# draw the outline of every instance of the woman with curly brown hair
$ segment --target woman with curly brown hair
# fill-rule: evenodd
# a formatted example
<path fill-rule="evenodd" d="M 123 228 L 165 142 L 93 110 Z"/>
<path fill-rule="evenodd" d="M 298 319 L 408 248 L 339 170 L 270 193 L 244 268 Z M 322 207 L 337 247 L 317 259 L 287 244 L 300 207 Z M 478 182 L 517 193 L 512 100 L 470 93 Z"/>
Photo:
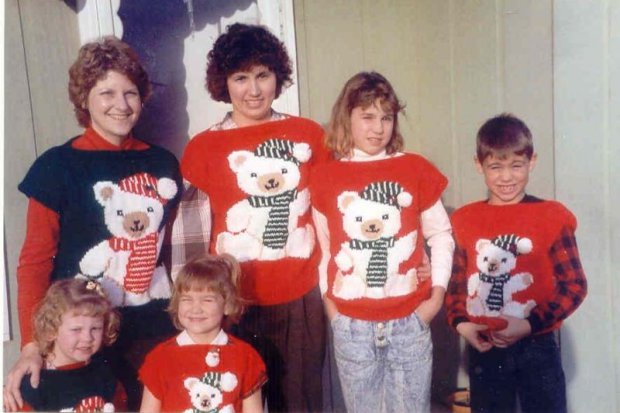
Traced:
<path fill-rule="evenodd" d="M 33 387 L 38 384 L 43 359 L 33 340 L 31 325 L 33 311 L 53 281 L 79 276 L 100 283 L 114 306 L 118 308 L 123 320 L 118 341 L 104 355 L 127 389 L 129 408 L 138 406 L 141 398 L 137 372 L 139 360 L 132 365 L 123 358 L 128 354 L 144 354 L 152 343 L 159 341 L 175 332 L 166 312 L 171 291 L 165 269 L 158 264 L 161 241 L 160 233 L 177 202 L 181 181 L 176 158 L 168 151 L 134 138 L 132 132 L 151 90 L 148 77 L 135 52 L 126 44 L 112 36 L 83 46 L 69 72 L 69 94 L 79 124 L 85 128 L 83 134 L 45 152 L 36 160 L 18 188 L 29 198 L 26 234 L 17 269 L 18 289 L 18 308 L 23 349 L 20 358 L 9 374 L 4 392 L 4 404 L 7 409 L 14 410 L 23 403 L 18 385 L 24 373 L 30 373 Z"/>
<path fill-rule="evenodd" d="M 265 390 L 269 411 L 322 411 L 321 375 L 325 344 L 324 316 L 318 285 L 318 250 L 311 221 L 308 181 L 310 167 L 328 156 L 322 145 L 323 129 L 313 121 L 276 112 L 271 104 L 291 82 L 291 62 L 283 43 L 264 27 L 237 23 L 230 26 L 215 42 L 207 57 L 206 85 L 212 99 L 231 104 L 233 108 L 222 121 L 194 137 L 187 146 L 181 164 L 184 177 L 194 187 L 185 193 L 195 197 L 182 201 L 172 234 L 173 272 L 194 256 L 207 253 L 228 253 L 240 261 L 244 275 L 240 287 L 242 296 L 252 304 L 241 320 L 236 334 L 258 350 L 267 365 L 268 380 Z M 197 226 L 197 218 L 204 218 Z"/>

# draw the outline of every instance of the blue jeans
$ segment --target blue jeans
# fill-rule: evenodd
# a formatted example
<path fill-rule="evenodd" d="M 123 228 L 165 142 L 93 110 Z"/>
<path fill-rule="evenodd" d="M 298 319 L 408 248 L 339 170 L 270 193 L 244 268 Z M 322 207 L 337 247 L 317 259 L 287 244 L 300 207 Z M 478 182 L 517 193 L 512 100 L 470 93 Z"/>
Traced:
<path fill-rule="evenodd" d="M 372 413 L 388 412 L 399 413 L 407 413 L 430 412 L 430 391 L 432 367 L 432 345 L 429 327 L 422 322 L 415 313 L 403 318 L 378 322 L 373 322 L 351 318 L 338 313 L 331 323 L 334 339 L 334 351 L 344 398 L 348 412 L 353 413 L 367 412 Z"/>
<path fill-rule="evenodd" d="M 565 379 L 561 363 L 560 350 L 553 332 L 526 337 L 506 349 L 494 348 L 483 354 L 470 347 L 469 352 L 469 371 L 472 413 L 516 412 L 517 396 L 523 413 L 543 412 L 548 413 L 563 413 L 567 411 L 566 402 Z"/>

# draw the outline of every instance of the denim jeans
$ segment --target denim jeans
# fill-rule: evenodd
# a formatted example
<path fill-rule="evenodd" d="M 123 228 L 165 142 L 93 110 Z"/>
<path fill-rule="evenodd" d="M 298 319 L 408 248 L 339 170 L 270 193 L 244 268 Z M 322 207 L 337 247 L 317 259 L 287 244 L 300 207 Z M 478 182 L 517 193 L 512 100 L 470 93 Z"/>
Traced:
<path fill-rule="evenodd" d="M 338 313 L 331 323 L 334 339 L 334 351 L 344 398 L 349 413 L 380 412 L 407 413 L 430 412 L 430 392 L 432 365 L 432 345 L 429 327 L 422 322 L 415 313 L 403 318 L 378 322 L 373 322 L 351 318 Z"/>
<path fill-rule="evenodd" d="M 472 412 L 484 413 L 515 412 L 518 396 L 522 413 L 566 413 L 566 402 L 565 379 L 561 363 L 560 350 L 553 332 L 527 337 L 505 349 L 495 348 L 482 354 L 470 347 L 469 354 L 469 369 Z"/>

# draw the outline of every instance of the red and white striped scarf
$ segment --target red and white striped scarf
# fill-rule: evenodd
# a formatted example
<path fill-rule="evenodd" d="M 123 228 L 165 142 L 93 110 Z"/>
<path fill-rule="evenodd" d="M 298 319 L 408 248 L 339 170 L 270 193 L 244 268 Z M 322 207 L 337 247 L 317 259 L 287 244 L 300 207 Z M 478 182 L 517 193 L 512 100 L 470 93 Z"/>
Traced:
<path fill-rule="evenodd" d="M 134 293 L 144 293 L 149 287 L 156 263 L 158 234 L 153 232 L 144 238 L 134 241 L 129 240 L 125 238 L 115 237 L 109 240 L 110 247 L 115 251 L 131 251 L 126 268 L 126 273 L 123 286 L 125 290 Z"/>

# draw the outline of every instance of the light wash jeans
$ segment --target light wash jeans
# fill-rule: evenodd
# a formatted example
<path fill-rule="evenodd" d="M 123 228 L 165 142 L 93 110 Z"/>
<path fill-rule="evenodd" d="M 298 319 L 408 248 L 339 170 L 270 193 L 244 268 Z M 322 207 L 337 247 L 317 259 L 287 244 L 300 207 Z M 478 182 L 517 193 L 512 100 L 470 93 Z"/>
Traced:
<path fill-rule="evenodd" d="M 430 392 L 432 368 L 432 345 L 429 326 L 425 325 L 415 313 L 403 318 L 378 322 L 373 322 L 351 318 L 338 313 L 331 322 L 333 332 L 334 352 L 346 406 L 349 413 L 419 413 L 430 412 Z"/>

